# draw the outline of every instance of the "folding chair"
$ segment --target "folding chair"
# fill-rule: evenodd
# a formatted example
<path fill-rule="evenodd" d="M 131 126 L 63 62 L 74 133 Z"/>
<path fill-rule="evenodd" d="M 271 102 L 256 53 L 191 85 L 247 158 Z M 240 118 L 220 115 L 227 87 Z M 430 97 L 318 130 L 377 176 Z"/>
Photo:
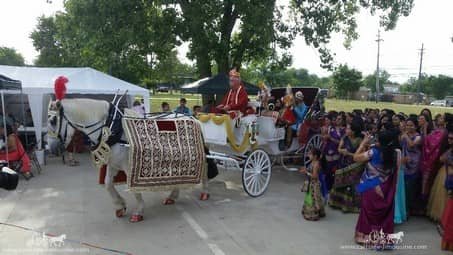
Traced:
<path fill-rule="evenodd" d="M 27 147 L 29 148 L 25 148 L 27 154 L 30 159 L 31 165 L 32 170 L 36 170 L 38 174 L 41 174 L 42 169 L 40 164 L 36 155 L 36 144 L 31 144 Z"/>
<path fill-rule="evenodd" d="M 22 136 L 18 136 L 20 141 L 22 144 L 26 152 L 30 160 L 32 171 L 36 170 L 38 174 L 40 174 L 42 170 L 42 169 L 36 155 L 37 143 L 36 139 L 34 137 L 32 138 L 29 137 L 25 138 Z M 27 134 L 24 135 L 27 136 Z"/>
<path fill-rule="evenodd" d="M 23 151 L 23 152 L 19 157 L 19 159 L 9 160 L 8 164 L 10 168 L 19 174 L 21 174 L 27 180 L 34 176 L 32 171 L 29 173 L 31 173 L 31 177 L 27 177 L 22 171 L 23 165 L 23 160 L 25 156 L 28 156 L 31 166 L 31 170 L 36 169 L 39 175 L 41 172 L 41 167 L 38 160 L 37 159 L 34 147 L 36 146 L 32 145 L 28 146 L 28 148 L 24 148 L 21 141 L 17 135 L 16 137 L 17 138 L 16 142 L 19 149 L 20 147 L 19 151 Z"/>

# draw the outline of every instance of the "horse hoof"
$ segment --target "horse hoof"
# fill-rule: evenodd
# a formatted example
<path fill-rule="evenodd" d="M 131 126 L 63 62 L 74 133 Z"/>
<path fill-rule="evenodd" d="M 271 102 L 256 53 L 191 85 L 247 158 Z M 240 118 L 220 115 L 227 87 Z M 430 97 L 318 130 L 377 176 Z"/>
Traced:
<path fill-rule="evenodd" d="M 126 207 L 124 207 L 124 208 L 116 210 L 115 215 L 116 213 L 116 217 L 120 218 L 126 215 Z"/>
<path fill-rule="evenodd" d="M 175 200 L 170 198 L 166 198 L 163 202 L 163 205 L 171 205 L 175 204 Z"/>
<path fill-rule="evenodd" d="M 135 214 L 131 215 L 129 222 L 130 221 L 132 223 L 136 223 L 142 221 L 143 221 L 143 216 L 139 214 Z"/>
<path fill-rule="evenodd" d="M 210 195 L 207 193 L 201 193 L 200 198 L 201 201 L 207 201 L 209 199 Z"/>

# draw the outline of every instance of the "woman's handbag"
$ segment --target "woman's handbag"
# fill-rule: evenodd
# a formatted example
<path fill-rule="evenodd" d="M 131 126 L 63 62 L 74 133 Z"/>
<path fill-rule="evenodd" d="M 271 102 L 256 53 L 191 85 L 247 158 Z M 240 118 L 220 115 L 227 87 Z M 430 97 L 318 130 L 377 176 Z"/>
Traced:
<path fill-rule="evenodd" d="M 308 175 L 307 177 L 304 181 L 302 185 L 301 192 L 308 192 L 309 190 L 310 182 L 310 178 Z"/>

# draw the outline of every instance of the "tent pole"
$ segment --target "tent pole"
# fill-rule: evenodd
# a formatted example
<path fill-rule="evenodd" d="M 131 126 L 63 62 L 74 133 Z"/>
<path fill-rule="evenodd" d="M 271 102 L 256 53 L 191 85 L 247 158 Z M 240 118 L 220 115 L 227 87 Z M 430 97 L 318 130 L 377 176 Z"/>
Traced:
<path fill-rule="evenodd" d="M 6 116 L 4 100 L 4 92 L 2 89 L 1 93 L 2 107 L 3 115 L 2 113 L 3 119 L 4 137 L 5 146 L 6 156 L 6 160 L 9 167 L 9 159 L 8 142 L 7 131 Z"/>
<path fill-rule="evenodd" d="M 24 129 L 25 139 L 25 149 L 27 150 L 29 145 L 28 140 L 27 128 L 27 124 L 25 118 L 24 100 L 23 96 L 24 97 L 22 89 L 21 90 L 20 96 L 21 100 L 21 105 L 22 117 L 22 121 Z"/>

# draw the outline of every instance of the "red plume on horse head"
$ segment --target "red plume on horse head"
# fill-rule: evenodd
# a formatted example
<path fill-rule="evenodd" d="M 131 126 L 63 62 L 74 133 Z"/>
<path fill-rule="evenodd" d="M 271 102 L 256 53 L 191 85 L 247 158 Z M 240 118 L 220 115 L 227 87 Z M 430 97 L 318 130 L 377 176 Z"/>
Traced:
<path fill-rule="evenodd" d="M 61 100 L 65 97 L 66 91 L 66 84 L 68 81 L 68 79 L 67 78 L 63 76 L 59 76 L 55 81 L 54 85 L 54 89 L 55 95 L 57 100 Z"/>

